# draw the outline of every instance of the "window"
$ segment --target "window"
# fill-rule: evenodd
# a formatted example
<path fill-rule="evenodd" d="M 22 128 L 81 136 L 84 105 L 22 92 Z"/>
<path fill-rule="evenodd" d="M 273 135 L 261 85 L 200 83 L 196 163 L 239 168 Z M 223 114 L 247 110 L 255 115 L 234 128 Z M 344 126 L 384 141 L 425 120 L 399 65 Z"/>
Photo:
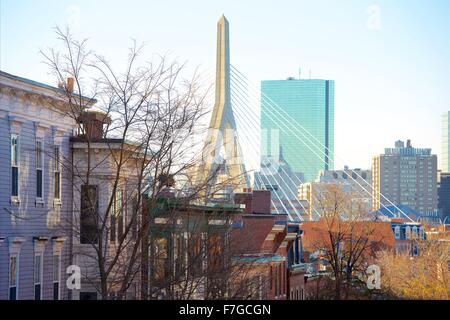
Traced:
<path fill-rule="evenodd" d="M 95 292 L 80 292 L 79 299 L 82 300 L 97 300 L 97 293 Z"/>
<path fill-rule="evenodd" d="M 60 161 L 60 147 L 55 145 L 54 150 L 54 198 L 56 199 L 60 199 L 61 193 L 61 182 Z"/>
<path fill-rule="evenodd" d="M 60 267 L 61 257 L 59 254 L 55 254 L 54 256 L 53 254 L 53 300 L 58 300 L 60 299 L 59 295 L 60 279 Z"/>
<path fill-rule="evenodd" d="M 405 236 L 407 240 L 410 240 L 411 238 L 411 227 L 409 226 L 407 226 L 405 230 Z"/>
<path fill-rule="evenodd" d="M 10 256 L 9 267 L 9 300 L 17 300 L 18 294 L 18 289 L 17 291 L 18 283 L 18 264 L 17 257 L 15 254 L 14 256 Z"/>
<path fill-rule="evenodd" d="M 273 288 L 273 282 L 274 278 L 273 273 L 273 268 L 274 267 L 270 266 L 269 285 L 270 290 L 274 289 Z"/>
<path fill-rule="evenodd" d="M 123 192 L 122 190 L 118 190 L 116 194 L 116 212 L 118 223 L 118 239 L 119 241 L 122 237 L 124 233 L 124 227 L 123 200 Z"/>
<path fill-rule="evenodd" d="M 424 240 L 425 240 L 425 235 L 423 227 L 419 227 L 419 239 Z"/>
<path fill-rule="evenodd" d="M 34 258 L 34 294 L 35 300 L 41 300 L 42 290 L 42 255 L 35 255 Z"/>
<path fill-rule="evenodd" d="M 138 228 L 138 212 L 139 208 L 138 199 L 136 198 L 134 198 L 132 202 L 132 225 L 132 239 L 136 239 L 137 238 Z"/>
<path fill-rule="evenodd" d="M 417 257 L 419 254 L 419 249 L 417 243 L 414 243 L 412 249 L 412 256 Z"/>
<path fill-rule="evenodd" d="M 123 203 L 123 193 L 121 189 L 117 189 L 114 198 L 114 203 L 113 212 L 111 213 L 110 226 L 110 241 L 116 241 L 116 234 L 119 241 L 122 238 L 124 230 L 124 226 Z"/>
<path fill-rule="evenodd" d="M 84 185 L 81 187 L 80 224 L 80 244 L 90 244 L 98 242 L 98 229 L 97 229 L 99 198 L 98 186 L 94 185 Z"/>
<path fill-rule="evenodd" d="M 418 239 L 418 230 L 417 226 L 413 226 L 412 231 L 412 235 L 413 239 Z"/>
<path fill-rule="evenodd" d="M 44 164 L 43 151 L 43 144 L 42 140 L 37 140 L 36 143 L 36 197 L 42 199 L 43 197 L 43 168 Z"/>
<path fill-rule="evenodd" d="M 395 226 L 394 230 L 395 238 L 396 240 L 400 239 L 400 226 Z"/>
<path fill-rule="evenodd" d="M 11 196 L 16 197 L 18 197 L 19 173 L 19 163 L 20 159 L 19 142 L 19 136 L 16 134 L 12 134 L 11 137 Z"/>

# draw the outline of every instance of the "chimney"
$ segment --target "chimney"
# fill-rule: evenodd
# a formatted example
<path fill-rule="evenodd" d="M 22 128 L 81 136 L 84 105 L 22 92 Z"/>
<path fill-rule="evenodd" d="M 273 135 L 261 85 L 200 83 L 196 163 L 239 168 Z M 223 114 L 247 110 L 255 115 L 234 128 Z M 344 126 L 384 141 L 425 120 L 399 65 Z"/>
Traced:
<path fill-rule="evenodd" d="M 407 141 L 407 148 L 411 148 L 412 146 L 411 145 L 411 141 L 409 138 Z"/>
<path fill-rule="evenodd" d="M 245 208 L 244 213 L 248 214 L 252 214 L 253 213 L 252 202 L 252 198 L 253 198 L 252 194 L 247 192 L 244 189 L 244 192 L 240 193 L 235 193 L 234 196 L 234 203 L 237 204 L 244 204 L 245 206 Z"/>
<path fill-rule="evenodd" d="M 87 111 L 82 113 L 82 114 L 78 119 L 79 122 L 84 129 L 83 131 L 79 132 L 79 135 L 85 135 L 89 140 L 102 139 L 104 136 L 104 126 L 111 123 L 110 117 L 106 114 L 101 112 L 91 111 Z"/>
<path fill-rule="evenodd" d="M 74 78 L 72 77 L 68 77 L 66 82 L 67 90 L 68 92 L 73 93 L 74 87 Z"/>
<path fill-rule="evenodd" d="M 255 213 L 270 214 L 271 212 L 271 192 L 268 190 L 254 190 L 253 193 L 252 205 L 254 214 Z"/>
<path fill-rule="evenodd" d="M 404 148 L 404 142 L 400 140 L 399 140 L 395 142 L 395 148 Z"/>

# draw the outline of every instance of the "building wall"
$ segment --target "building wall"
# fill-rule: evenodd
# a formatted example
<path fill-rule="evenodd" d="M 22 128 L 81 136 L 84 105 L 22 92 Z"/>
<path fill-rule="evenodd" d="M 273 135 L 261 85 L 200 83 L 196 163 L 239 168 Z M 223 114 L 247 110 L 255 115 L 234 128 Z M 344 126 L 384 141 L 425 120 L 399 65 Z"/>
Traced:
<path fill-rule="evenodd" d="M 441 144 L 442 142 L 441 149 L 441 168 L 442 172 L 450 172 L 450 110 L 442 115 L 442 137 Z"/>
<path fill-rule="evenodd" d="M 385 153 L 374 157 L 372 162 L 373 180 L 373 209 L 377 211 L 382 205 L 388 206 L 393 204 L 398 205 L 406 205 L 417 211 L 422 212 L 433 211 L 437 209 L 437 156 L 431 154 L 431 149 L 418 149 L 411 147 L 405 147 L 400 144 L 397 148 L 386 148 Z M 380 193 L 385 196 L 383 198 Z M 392 203 L 387 200 L 388 198 Z"/>
<path fill-rule="evenodd" d="M 352 169 L 348 169 L 346 166 L 344 170 L 333 170 L 323 171 L 319 173 L 318 182 L 327 183 L 337 183 L 347 187 L 343 189 L 349 189 L 349 191 L 352 195 L 352 198 L 357 199 L 367 204 L 367 207 L 370 212 L 372 205 L 372 174 L 371 170 L 362 170 L 358 168 Z"/>
<path fill-rule="evenodd" d="M 334 80 L 297 80 L 275 80 L 261 81 L 261 101 L 262 155 L 277 156 L 281 145 L 284 157 L 295 172 L 303 172 L 306 182 L 314 180 L 320 170 L 333 170 L 334 138 Z M 305 129 L 317 139 L 319 143 L 313 139 L 301 128 Z M 280 109 L 283 116 L 279 115 Z M 324 155 L 328 154 L 329 159 Z"/>
<path fill-rule="evenodd" d="M 1 174 L 0 195 L 0 239 L 0 268 L 0 299 L 8 299 L 9 287 L 9 256 L 18 251 L 18 299 L 34 299 L 34 261 L 35 249 L 43 250 L 43 268 L 42 299 L 53 299 L 53 251 L 60 247 L 51 239 L 58 236 L 61 240 L 68 237 L 65 227 L 71 212 L 71 185 L 69 172 L 62 165 L 61 198 L 60 203 L 54 200 L 54 175 L 53 171 L 54 165 L 53 149 L 55 145 L 59 145 L 62 159 L 70 159 L 69 138 L 72 132 L 73 121 L 61 114 L 61 110 L 51 109 L 47 102 L 55 96 L 54 91 L 47 86 L 38 84 L 1 73 L 0 78 L 1 89 L 0 98 L 0 170 Z M 11 150 L 10 141 L 12 132 L 19 135 L 19 205 L 11 202 Z M 36 139 L 42 139 L 44 148 L 43 179 L 43 203 L 37 203 L 36 192 Z M 60 299 L 67 299 L 68 295 L 65 284 L 66 275 L 65 270 L 70 261 L 69 240 L 63 242 L 61 254 Z M 41 242 L 42 246 L 36 246 L 35 236 L 47 239 Z"/>
<path fill-rule="evenodd" d="M 88 165 L 87 154 L 91 153 L 91 161 L 90 168 L 94 168 L 89 175 L 89 185 L 98 186 L 98 213 L 104 220 L 113 192 L 113 187 L 117 170 L 112 154 L 115 146 L 120 144 L 102 142 L 90 143 L 92 150 L 88 151 L 87 144 L 82 142 L 72 142 L 73 162 L 77 167 L 78 175 L 74 177 L 73 206 L 74 221 L 78 223 L 74 226 L 73 243 L 73 249 L 74 263 L 81 268 L 82 277 L 80 290 L 74 290 L 72 299 L 77 300 L 83 298 L 83 295 L 88 294 L 100 299 L 100 284 L 98 261 L 95 252 L 96 245 L 80 243 L 80 225 L 81 187 L 85 184 Z M 118 187 L 123 192 L 122 201 L 122 213 L 124 217 L 124 229 L 130 224 L 132 215 L 132 199 L 136 193 L 137 183 L 137 162 L 133 159 L 125 162 L 120 171 Z M 103 240 L 108 247 L 105 251 L 104 258 L 114 257 L 119 242 L 110 240 L 111 215 L 113 214 L 113 209 L 109 210 L 104 237 L 108 238 Z M 127 241 L 132 236 L 132 232 L 128 231 L 126 244 L 121 250 L 120 261 L 127 261 L 127 256 L 135 243 Z M 136 296 L 133 292 L 138 283 L 137 279 L 128 291 L 131 296 Z M 116 269 L 121 265 L 118 261 L 115 265 Z M 120 273 L 117 279 L 123 279 Z M 116 238 L 117 236 L 118 228 L 116 224 Z M 117 291 L 113 287 L 110 292 Z M 112 272 L 110 279 L 115 277 Z M 115 154 L 116 160 L 119 154 Z M 95 285 L 91 284 L 94 279 Z M 128 159 L 128 155 L 123 156 Z"/>
<path fill-rule="evenodd" d="M 440 176 L 440 181 L 438 191 L 438 208 L 443 211 L 442 212 L 442 218 L 443 220 L 450 216 L 450 173 L 441 173 Z M 446 223 L 450 223 L 449 218 L 447 218 Z"/>

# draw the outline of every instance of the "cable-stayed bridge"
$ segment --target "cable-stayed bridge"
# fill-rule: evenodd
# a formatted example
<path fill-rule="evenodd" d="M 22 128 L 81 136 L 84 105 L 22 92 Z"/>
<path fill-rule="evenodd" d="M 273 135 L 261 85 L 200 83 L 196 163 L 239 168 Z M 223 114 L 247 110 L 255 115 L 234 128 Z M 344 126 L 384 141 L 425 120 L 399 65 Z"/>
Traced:
<path fill-rule="evenodd" d="M 305 206 L 305 202 L 299 199 L 296 188 L 305 182 L 302 176 L 291 172 L 288 166 L 284 165 L 282 154 L 278 162 L 265 157 L 268 162 L 262 165 L 261 144 L 261 115 L 270 118 L 280 131 L 294 138 L 298 144 L 304 146 L 325 165 L 336 160 L 345 161 L 326 146 L 316 137 L 260 90 L 259 86 L 252 83 L 240 69 L 230 63 L 229 28 L 228 22 L 223 15 L 218 22 L 217 39 L 217 49 L 215 79 L 215 101 L 208 132 L 202 152 L 202 159 L 196 174 L 198 181 L 203 181 L 209 177 L 215 177 L 210 180 L 211 190 L 219 182 L 224 182 L 224 175 L 234 180 L 228 192 L 238 192 L 245 188 L 270 189 L 272 192 L 273 214 L 288 214 L 290 221 L 303 221 L 308 210 Z M 349 177 L 370 199 L 379 193 L 364 179 L 356 179 L 361 177 L 357 171 L 351 170 Z M 382 194 L 378 195 L 409 221 L 414 221 Z M 312 220 L 319 220 L 322 214 L 314 207 L 310 207 L 311 214 L 307 219 Z M 271 170 L 277 177 L 277 183 L 285 186 L 274 192 L 272 188 L 274 182 L 270 174 Z M 299 161 L 312 161 L 298 153 Z M 391 210 L 386 205 L 381 206 L 386 209 Z M 260 109 L 261 102 L 266 106 Z M 221 173 L 218 178 L 216 176 L 217 171 Z"/>

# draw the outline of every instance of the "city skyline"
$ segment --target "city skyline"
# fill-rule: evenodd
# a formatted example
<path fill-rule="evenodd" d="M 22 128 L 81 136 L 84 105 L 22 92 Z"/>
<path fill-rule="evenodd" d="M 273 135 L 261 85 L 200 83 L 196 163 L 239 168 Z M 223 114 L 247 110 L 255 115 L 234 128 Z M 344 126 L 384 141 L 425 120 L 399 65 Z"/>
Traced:
<path fill-rule="evenodd" d="M 1 173 L 0 207 L 0 300 L 45 300 L 167 300 L 179 307 L 163 306 L 168 316 L 220 316 L 220 301 L 224 301 L 222 315 L 271 315 L 271 304 L 283 300 L 450 300 L 450 172 L 439 171 L 438 162 L 448 171 L 450 93 L 446 88 L 447 47 L 439 19 L 433 17 L 433 27 L 415 22 L 415 32 L 399 27 L 410 23 L 415 9 L 432 17 L 445 5 L 432 6 L 377 3 L 350 0 L 344 5 L 327 0 L 271 2 L 220 5 L 201 1 L 149 4 L 140 0 L 120 1 L 37 2 L 0 0 L 0 169 Z M 322 68 L 317 75 L 298 68 L 298 74 L 277 77 L 305 59 Z M 426 77 L 425 55 L 434 63 L 433 77 Z M 205 31 L 220 6 L 219 20 L 210 26 L 215 35 Z M 413 61 L 417 65 L 416 74 L 407 74 L 405 66 Z M 200 306 L 199 301 L 218 300 L 218 306 Z M 145 48 L 140 41 L 151 38 L 155 41 Z M 42 31 L 56 21 L 52 34 Z M 365 6 L 365 20 L 355 15 Z M 126 42 L 121 39 L 132 34 L 137 37 Z M 160 55 L 162 47 L 170 47 L 170 52 Z M 341 69 L 354 72 L 342 76 Z M 407 38 L 418 30 L 426 32 Z M 364 32 L 357 26 L 362 21 Z"/>
<path fill-rule="evenodd" d="M 1 53 L 0 68 L 4 71 L 53 85 L 38 51 L 54 44 L 56 39 L 51 27 L 69 24 L 77 37 L 90 39 L 91 47 L 110 58 L 113 63 L 124 59 L 131 37 L 148 42 L 148 54 L 169 52 L 181 61 L 188 60 L 190 66 L 211 72 L 214 68 L 214 27 L 216 17 L 224 12 L 231 22 L 231 53 L 232 64 L 239 66 L 255 84 L 267 79 L 284 79 L 290 76 L 298 77 L 301 67 L 301 78 L 309 78 L 310 69 L 312 78 L 334 79 L 336 84 L 335 151 L 347 163 L 336 163 L 336 169 L 344 166 L 370 168 L 370 157 L 381 152 L 390 141 L 412 139 L 417 146 L 431 147 L 434 154 L 441 155 L 440 115 L 449 109 L 450 93 L 445 79 L 450 69 L 450 62 L 446 58 L 450 52 L 450 44 L 444 40 L 449 26 L 444 13 L 450 10 L 450 3 L 438 0 L 431 6 L 415 1 L 398 1 L 394 4 L 387 1 L 357 1 L 346 4 L 338 4 L 328 1 L 314 3 L 287 1 L 277 4 L 277 13 L 270 2 L 258 2 L 258 15 L 252 13 L 256 2 L 220 4 L 212 4 L 201 1 L 191 4 L 176 2 L 180 10 L 170 11 L 171 4 L 159 3 L 150 4 L 134 0 L 134 6 L 108 2 L 69 1 L 32 3 L 25 1 L 1 1 Z M 159 12 L 171 12 L 172 18 L 168 19 Z M 354 129 L 361 134 L 353 135 Z"/>

